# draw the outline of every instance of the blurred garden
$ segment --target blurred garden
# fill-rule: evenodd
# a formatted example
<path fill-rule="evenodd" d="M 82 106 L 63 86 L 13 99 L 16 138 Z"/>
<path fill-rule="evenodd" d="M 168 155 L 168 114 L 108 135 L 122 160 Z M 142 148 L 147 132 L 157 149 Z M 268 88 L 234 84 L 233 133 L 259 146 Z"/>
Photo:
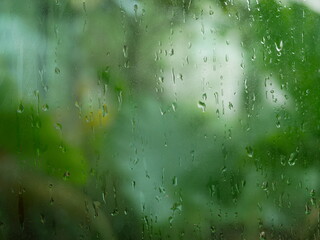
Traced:
<path fill-rule="evenodd" d="M 174 240 L 187 239 L 320 239 L 320 2 L 315 0 L 40 0 L 0 0 L 0 239 L 170 239 Z"/>

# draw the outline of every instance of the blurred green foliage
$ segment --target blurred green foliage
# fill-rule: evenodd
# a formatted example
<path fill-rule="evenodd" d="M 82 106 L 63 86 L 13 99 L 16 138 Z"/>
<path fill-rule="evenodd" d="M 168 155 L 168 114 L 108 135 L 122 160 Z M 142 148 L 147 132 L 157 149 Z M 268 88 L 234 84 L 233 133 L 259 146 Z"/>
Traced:
<path fill-rule="evenodd" d="M 220 0 L 214 1 L 117 1 L 13 1 L 5 0 L 0 3 L 0 99 L 0 195 L 0 239 L 247 239 L 319 239 L 319 126 L 320 50 L 318 45 L 320 16 L 316 9 L 295 1 L 283 3 L 273 0 L 247 1 Z M 231 74 L 241 67 L 240 75 L 231 80 L 234 87 L 227 84 Z M 237 89 L 232 95 L 236 98 L 227 98 L 229 89 Z"/>

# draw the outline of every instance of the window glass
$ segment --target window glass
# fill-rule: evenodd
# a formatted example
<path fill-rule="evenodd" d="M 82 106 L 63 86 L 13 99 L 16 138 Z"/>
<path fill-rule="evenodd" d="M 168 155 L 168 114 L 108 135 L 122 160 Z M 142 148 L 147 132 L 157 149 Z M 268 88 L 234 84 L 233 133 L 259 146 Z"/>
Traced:
<path fill-rule="evenodd" d="M 320 83 L 320 5 L 318 0 L 239 0 L 43 0 L 26 1 L 2 0 L 0 6 L 0 239 L 319 239 L 319 233 Z"/>

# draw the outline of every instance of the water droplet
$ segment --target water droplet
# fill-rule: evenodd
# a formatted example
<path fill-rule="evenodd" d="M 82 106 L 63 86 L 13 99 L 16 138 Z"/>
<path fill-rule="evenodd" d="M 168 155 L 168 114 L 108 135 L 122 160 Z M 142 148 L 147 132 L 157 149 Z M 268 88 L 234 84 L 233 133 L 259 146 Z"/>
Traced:
<path fill-rule="evenodd" d="M 70 172 L 68 171 L 66 171 L 63 175 L 64 180 L 68 179 L 70 176 Z"/>
<path fill-rule="evenodd" d="M 179 202 L 175 202 L 172 207 L 171 210 L 177 211 L 175 210 L 177 210 L 181 211 L 182 209 L 182 205 L 180 201 Z"/>
<path fill-rule="evenodd" d="M 83 5 L 83 9 L 85 13 L 87 12 L 86 9 L 86 4 L 85 0 L 83 0 L 83 4 L 81 5 Z"/>
<path fill-rule="evenodd" d="M 230 101 L 228 106 L 231 111 L 233 109 L 233 105 Z"/>
<path fill-rule="evenodd" d="M 18 105 L 17 113 L 23 113 L 24 111 L 24 107 L 22 103 L 20 101 L 19 107 Z"/>
<path fill-rule="evenodd" d="M 40 222 L 43 224 L 46 222 L 44 214 L 40 214 Z"/>
<path fill-rule="evenodd" d="M 102 193 L 102 199 L 104 203 L 106 203 L 107 193 L 108 192 L 104 191 Z"/>
<path fill-rule="evenodd" d="M 201 112 L 205 112 L 206 108 L 206 104 L 204 102 L 200 101 L 198 103 L 198 108 L 199 108 L 203 111 Z"/>
<path fill-rule="evenodd" d="M 111 216 L 116 216 L 120 213 L 119 212 L 117 208 L 115 209 L 114 210 L 111 214 Z"/>
<path fill-rule="evenodd" d="M 292 154 L 291 152 L 288 162 L 289 166 L 294 166 L 296 164 L 297 158 L 296 159 L 296 154 L 294 151 Z"/>
<path fill-rule="evenodd" d="M 172 75 L 172 80 L 175 85 L 175 77 L 176 79 L 174 69 L 173 67 L 171 71 Z"/>
<path fill-rule="evenodd" d="M 62 130 L 62 125 L 60 123 L 56 123 L 54 127 L 56 127 L 54 128 L 60 131 Z"/>
<path fill-rule="evenodd" d="M 59 148 L 61 151 L 61 152 L 65 153 L 66 152 L 66 148 L 62 143 L 61 145 L 60 143 Z"/>
<path fill-rule="evenodd" d="M 252 158 L 254 153 L 254 152 L 251 146 L 247 146 L 246 149 L 246 150 L 248 157 Z"/>
<path fill-rule="evenodd" d="M 263 181 L 261 188 L 266 191 L 268 190 L 269 183 L 267 182 L 269 181 L 265 181 L 264 183 Z"/>
<path fill-rule="evenodd" d="M 170 49 L 169 54 L 171 56 L 175 55 L 174 54 L 174 49 Z"/>
<path fill-rule="evenodd" d="M 172 105 L 172 109 L 175 113 L 177 108 L 177 103 L 172 103 L 171 107 Z"/>
<path fill-rule="evenodd" d="M 161 76 L 160 75 L 159 80 L 162 84 L 164 82 L 164 78 L 165 77 Z"/>
<path fill-rule="evenodd" d="M 100 206 L 101 205 L 99 201 L 93 201 L 92 205 L 94 209 L 95 214 L 93 215 L 96 217 L 98 217 L 98 209 Z"/>
<path fill-rule="evenodd" d="M 202 96 L 203 101 L 206 101 L 207 99 L 207 94 L 205 92 Z"/>
<path fill-rule="evenodd" d="M 315 197 L 315 190 L 313 188 L 310 192 L 310 196 L 313 197 Z"/>
<path fill-rule="evenodd" d="M 283 47 L 283 41 L 281 40 L 278 46 L 276 42 L 275 44 L 276 49 L 279 53 L 282 49 Z"/>
<path fill-rule="evenodd" d="M 250 4 L 250 0 L 247 0 L 247 5 L 248 11 L 251 11 Z"/>
<path fill-rule="evenodd" d="M 137 14 L 138 9 L 138 5 L 136 4 L 134 4 L 134 10 Z"/>
<path fill-rule="evenodd" d="M 221 168 L 221 173 L 224 174 L 227 172 L 227 168 L 228 167 L 224 166 Z"/>
<path fill-rule="evenodd" d="M 260 232 L 259 236 L 259 240 L 266 240 L 266 234 L 263 230 L 262 232 Z"/>
<path fill-rule="evenodd" d="M 106 104 L 103 104 L 102 109 L 102 114 L 104 118 L 108 113 L 108 109 Z"/>
<path fill-rule="evenodd" d="M 127 59 L 124 64 L 124 68 L 129 68 L 130 67 L 129 60 Z"/>
<path fill-rule="evenodd" d="M 125 58 L 128 58 L 128 48 L 125 44 L 123 47 L 123 54 Z"/>
<path fill-rule="evenodd" d="M 305 204 L 305 214 L 308 215 L 311 213 L 311 209 L 309 205 L 307 204 Z"/>
<path fill-rule="evenodd" d="M 162 116 L 166 114 L 166 111 L 161 108 L 160 107 L 160 112 Z"/>
<path fill-rule="evenodd" d="M 159 192 L 162 193 L 166 194 L 164 193 L 166 193 L 166 189 L 162 186 L 159 187 Z"/>
<path fill-rule="evenodd" d="M 39 98 L 39 92 L 40 91 L 36 90 L 33 92 L 35 97 Z"/>
<path fill-rule="evenodd" d="M 60 70 L 58 67 L 55 67 L 55 72 L 56 74 L 60 74 L 61 71 Z"/>
<path fill-rule="evenodd" d="M 48 111 L 49 109 L 49 108 L 48 104 L 44 104 L 42 107 L 42 111 Z"/>
<path fill-rule="evenodd" d="M 178 179 L 175 175 L 172 180 L 172 184 L 175 186 L 177 186 L 178 182 Z"/>

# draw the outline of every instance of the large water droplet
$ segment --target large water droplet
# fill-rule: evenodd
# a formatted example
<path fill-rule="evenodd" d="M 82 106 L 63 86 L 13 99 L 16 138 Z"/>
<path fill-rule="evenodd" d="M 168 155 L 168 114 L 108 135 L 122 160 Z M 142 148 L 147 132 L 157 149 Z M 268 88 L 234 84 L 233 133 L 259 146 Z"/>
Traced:
<path fill-rule="evenodd" d="M 198 108 L 199 108 L 203 111 L 201 112 L 205 112 L 206 108 L 206 104 L 204 102 L 200 101 L 198 103 Z"/>
<path fill-rule="evenodd" d="M 175 175 L 172 180 L 172 184 L 175 186 L 177 186 L 178 182 L 178 179 Z"/>
<path fill-rule="evenodd" d="M 246 149 L 246 150 L 248 157 L 252 158 L 254 153 L 254 152 L 251 146 L 247 146 Z"/>
<path fill-rule="evenodd" d="M 128 48 L 125 44 L 123 47 L 123 54 L 125 58 L 128 58 Z"/>
<path fill-rule="evenodd" d="M 55 72 L 56 74 L 60 74 L 61 71 L 60 70 L 58 67 L 55 67 Z"/>
<path fill-rule="evenodd" d="M 281 40 L 278 46 L 276 42 L 275 44 L 276 49 L 279 53 L 282 49 L 283 47 L 283 41 Z"/>
<path fill-rule="evenodd" d="M 288 162 L 289 166 L 294 166 L 296 164 L 297 158 L 296 159 L 296 154 L 294 151 L 292 154 L 291 152 Z"/>
<path fill-rule="evenodd" d="M 44 104 L 42 107 L 42 111 L 48 111 L 49 109 L 49 108 L 48 104 Z"/>
<path fill-rule="evenodd" d="M 22 103 L 20 101 L 19 107 L 18 105 L 17 113 L 23 113 L 24 111 L 24 107 Z"/>
<path fill-rule="evenodd" d="M 104 118 L 108 113 L 108 109 L 106 104 L 103 104 L 102 109 L 102 114 Z"/>

